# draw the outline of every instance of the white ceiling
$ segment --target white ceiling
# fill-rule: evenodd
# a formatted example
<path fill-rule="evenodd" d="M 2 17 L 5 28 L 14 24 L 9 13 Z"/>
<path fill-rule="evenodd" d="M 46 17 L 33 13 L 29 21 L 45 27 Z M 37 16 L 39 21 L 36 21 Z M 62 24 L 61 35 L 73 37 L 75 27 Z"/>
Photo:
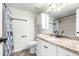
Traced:
<path fill-rule="evenodd" d="M 33 12 L 39 13 L 46 9 L 47 7 L 48 9 L 49 4 L 37 3 L 5 3 L 8 5 L 6 6 L 13 7 L 21 9 L 26 10 Z"/>
<path fill-rule="evenodd" d="M 44 3 L 6 3 L 7 6 L 12 7 L 18 8 L 23 10 L 27 10 L 33 12 L 38 13 L 46 11 L 49 7 L 50 4 L 46 3 L 48 4 Z M 65 7 L 60 11 L 56 12 L 53 13 L 52 11 L 48 13 L 50 15 L 54 17 L 58 18 L 66 16 L 71 15 L 76 13 L 76 9 L 79 8 L 79 3 L 72 3 L 72 4 Z"/>

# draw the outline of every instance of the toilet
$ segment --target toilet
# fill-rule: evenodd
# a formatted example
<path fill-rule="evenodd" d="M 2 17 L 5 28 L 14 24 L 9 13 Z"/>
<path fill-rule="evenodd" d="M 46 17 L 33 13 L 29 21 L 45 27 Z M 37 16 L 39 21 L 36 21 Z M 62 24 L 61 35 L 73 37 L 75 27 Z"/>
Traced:
<path fill-rule="evenodd" d="M 30 42 L 26 43 L 27 45 L 30 49 L 30 53 L 35 53 L 36 48 L 35 50 L 35 48 L 37 44 L 37 41 L 32 41 L 34 42 Z"/>

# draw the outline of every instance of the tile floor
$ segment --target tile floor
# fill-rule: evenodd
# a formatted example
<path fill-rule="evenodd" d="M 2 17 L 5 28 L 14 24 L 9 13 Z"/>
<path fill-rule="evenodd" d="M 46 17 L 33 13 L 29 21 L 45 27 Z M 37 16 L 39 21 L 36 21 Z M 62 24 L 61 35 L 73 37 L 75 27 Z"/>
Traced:
<path fill-rule="evenodd" d="M 36 56 L 36 54 L 31 54 L 29 49 L 25 50 L 13 53 L 13 56 Z"/>

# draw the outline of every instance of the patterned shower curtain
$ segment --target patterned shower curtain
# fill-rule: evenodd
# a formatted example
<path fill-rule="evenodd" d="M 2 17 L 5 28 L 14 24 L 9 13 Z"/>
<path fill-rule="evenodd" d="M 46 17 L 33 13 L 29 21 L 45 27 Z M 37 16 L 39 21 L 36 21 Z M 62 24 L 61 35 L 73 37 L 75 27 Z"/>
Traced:
<path fill-rule="evenodd" d="M 4 20 L 5 24 L 5 28 L 6 32 L 5 30 L 6 34 L 5 34 L 7 39 L 5 43 L 5 49 L 3 50 L 5 50 L 4 54 L 6 55 L 4 56 L 8 56 L 12 55 L 14 46 L 13 45 L 13 29 L 12 24 L 11 13 L 8 7 L 5 9 L 5 22 Z"/>

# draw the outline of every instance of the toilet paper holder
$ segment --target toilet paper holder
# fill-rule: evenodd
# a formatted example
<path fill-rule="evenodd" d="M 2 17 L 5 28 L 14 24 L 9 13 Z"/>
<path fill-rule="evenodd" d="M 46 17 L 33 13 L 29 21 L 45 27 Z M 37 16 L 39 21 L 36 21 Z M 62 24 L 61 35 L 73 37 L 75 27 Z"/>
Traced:
<path fill-rule="evenodd" d="M 27 35 L 23 35 L 20 37 L 25 38 L 27 37 Z"/>

